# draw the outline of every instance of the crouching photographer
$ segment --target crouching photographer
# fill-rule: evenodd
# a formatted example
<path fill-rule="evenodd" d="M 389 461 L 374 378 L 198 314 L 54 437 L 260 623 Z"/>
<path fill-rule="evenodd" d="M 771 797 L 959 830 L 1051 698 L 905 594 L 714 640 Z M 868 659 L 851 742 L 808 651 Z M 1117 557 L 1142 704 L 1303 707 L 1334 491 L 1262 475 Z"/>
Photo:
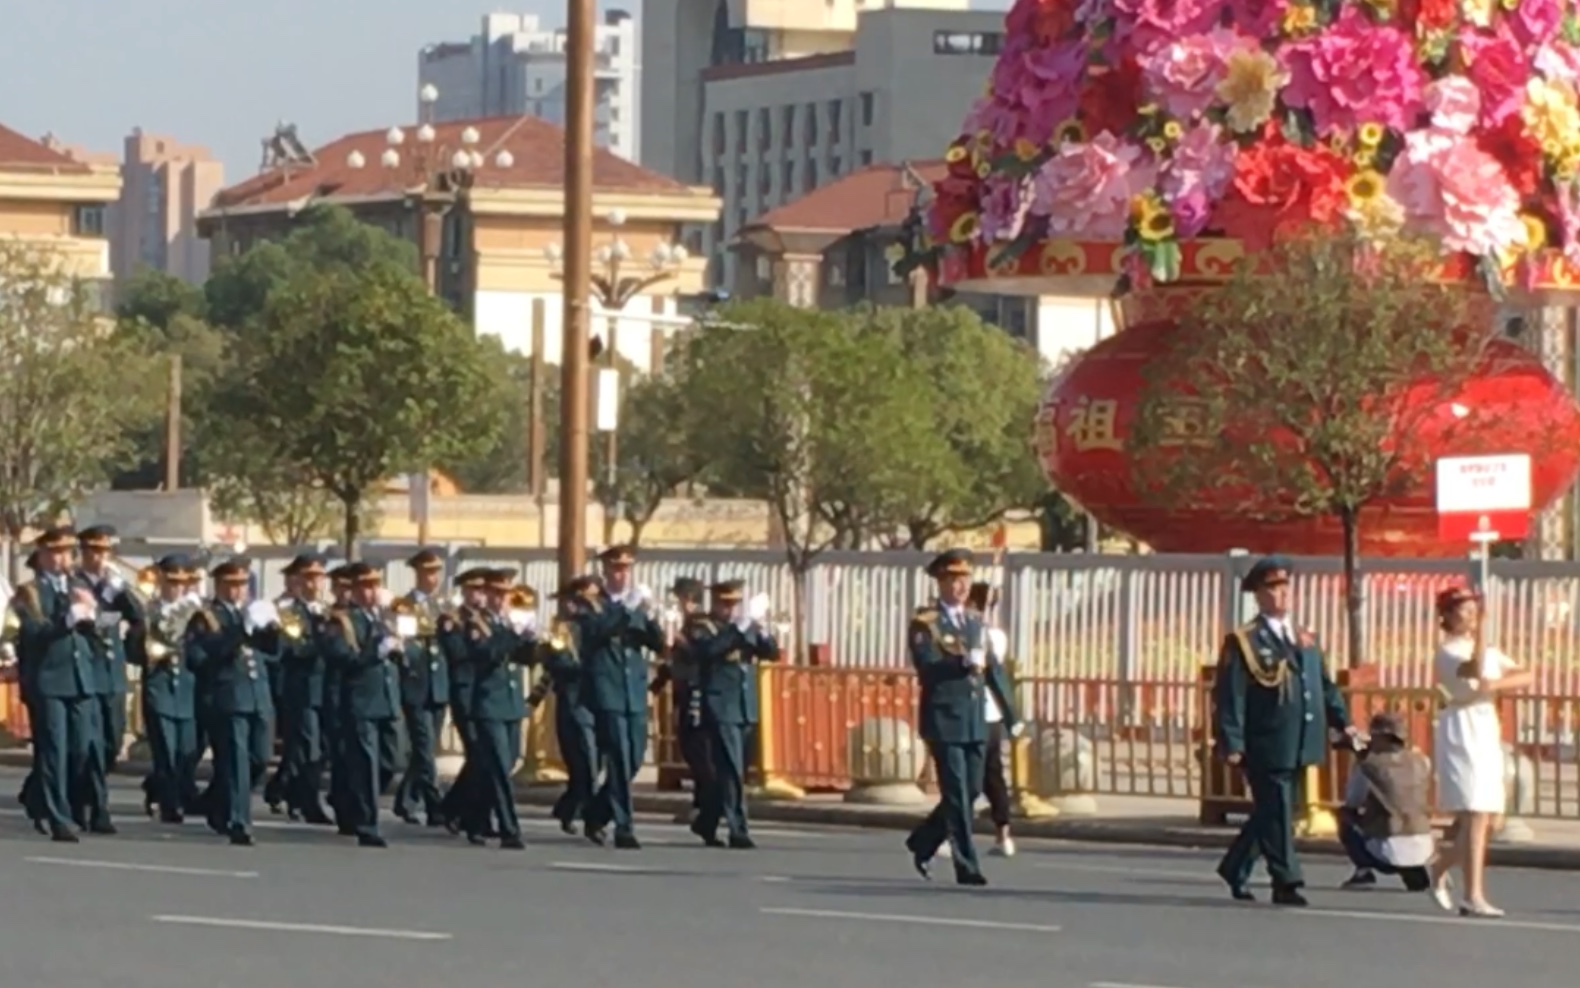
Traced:
<path fill-rule="evenodd" d="M 1356 871 L 1343 885 L 1351 889 L 1376 885 L 1378 874 L 1399 876 L 1409 891 L 1427 891 L 1431 886 L 1428 867 L 1435 856 L 1435 838 L 1432 830 L 1429 797 L 1432 764 L 1424 754 L 1409 747 L 1398 717 L 1382 712 L 1371 719 L 1369 744 L 1356 750 L 1358 761 L 1348 780 L 1345 803 L 1340 815 L 1340 839 Z"/>

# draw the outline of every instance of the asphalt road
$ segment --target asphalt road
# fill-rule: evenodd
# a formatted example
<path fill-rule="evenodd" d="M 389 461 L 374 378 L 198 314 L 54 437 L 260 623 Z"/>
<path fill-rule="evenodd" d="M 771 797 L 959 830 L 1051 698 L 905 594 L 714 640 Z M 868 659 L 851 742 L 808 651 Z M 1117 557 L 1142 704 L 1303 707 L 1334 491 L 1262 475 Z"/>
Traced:
<path fill-rule="evenodd" d="M 848 988 L 897 985 L 922 988 L 968 982 L 1010 988 L 1321 988 L 1348 982 L 1375 988 L 1455 988 L 1460 985 L 1573 986 L 1580 952 L 1580 910 L 1572 874 L 1506 870 L 1493 873 L 1495 898 L 1511 912 L 1505 922 L 1467 921 L 1436 912 L 1428 898 L 1390 890 L 1354 893 L 1336 890 L 1346 871 L 1335 862 L 1308 862 L 1313 908 L 1299 912 L 1231 902 L 1212 874 L 1213 853 L 1024 841 L 1014 860 L 988 859 L 991 888 L 966 891 L 944 879 L 925 884 L 912 873 L 896 833 L 759 827 L 756 853 L 705 849 L 671 823 L 642 820 L 643 852 L 598 849 L 533 818 L 524 853 L 475 848 L 439 832 L 388 822 L 389 850 L 361 850 L 325 830 L 260 818 L 257 847 L 232 848 L 199 826 L 170 827 L 142 821 L 133 789 L 117 785 L 120 835 L 60 846 L 33 834 L 11 800 L 20 776 L 0 771 L 0 985 L 34 988 L 269 988 L 316 984 L 347 988 L 451 985 L 479 988 L 571 984 L 593 988 Z"/>

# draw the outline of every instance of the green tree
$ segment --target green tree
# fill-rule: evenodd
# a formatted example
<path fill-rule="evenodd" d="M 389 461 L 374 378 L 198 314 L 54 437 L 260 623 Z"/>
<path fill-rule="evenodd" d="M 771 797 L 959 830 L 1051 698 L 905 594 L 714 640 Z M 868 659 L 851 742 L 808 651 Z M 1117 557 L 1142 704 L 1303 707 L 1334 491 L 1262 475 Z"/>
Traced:
<path fill-rule="evenodd" d="M 149 385 L 150 359 L 146 351 L 113 332 L 113 322 L 98 312 L 87 286 L 72 273 L 67 258 L 47 248 L 16 241 L 0 241 L 0 367 L 7 369 L 0 377 L 0 525 L 14 546 L 28 527 L 53 520 L 85 495 L 102 486 L 135 456 L 134 434 L 156 413 L 157 397 Z"/>
<path fill-rule="evenodd" d="M 1375 243 L 1344 235 L 1315 233 L 1288 240 L 1241 265 L 1227 284 L 1200 297 L 1145 372 L 1147 380 L 1130 442 L 1140 490 L 1164 504 L 1216 505 L 1273 520 L 1318 516 L 1337 518 L 1343 529 L 1349 662 L 1363 662 L 1362 588 L 1356 574 L 1360 527 L 1370 504 L 1431 481 L 1432 455 L 1422 428 L 1437 417 L 1481 364 L 1493 329 L 1490 313 L 1476 309 L 1470 289 L 1437 279 L 1441 256 L 1429 245 L 1406 240 Z M 1481 417 L 1470 411 L 1451 427 L 1472 442 Z"/>
<path fill-rule="evenodd" d="M 892 335 L 899 349 L 898 357 L 919 380 L 910 393 L 914 405 L 911 420 L 925 425 L 905 459 L 914 466 L 907 483 L 894 487 L 891 524 L 912 548 L 923 549 L 942 534 L 975 530 L 999 521 L 1013 511 L 1035 511 L 1048 488 L 1031 446 L 1032 426 L 1043 388 L 1044 365 L 1036 351 L 982 320 L 969 308 L 955 306 L 928 308 L 867 308 L 852 314 L 872 331 Z"/>
<path fill-rule="evenodd" d="M 664 500 L 683 485 L 697 479 L 713 458 L 711 452 L 679 426 L 686 421 L 689 399 L 687 391 L 674 376 L 643 377 L 623 393 L 617 434 L 615 474 L 611 479 L 606 469 L 596 469 L 595 493 L 605 508 L 604 543 L 613 542 L 615 524 L 623 518 L 631 528 L 630 543 L 639 544 L 644 530 Z"/>
<path fill-rule="evenodd" d="M 276 279 L 262 288 L 260 310 L 248 318 L 236 343 L 236 359 L 216 393 L 212 410 L 218 434 L 236 450 L 230 481 L 250 488 L 254 505 L 280 496 L 279 484 L 322 490 L 340 506 L 344 549 L 354 554 L 363 526 L 365 504 L 391 476 L 473 456 L 496 441 L 509 389 L 505 374 L 484 343 L 426 288 L 385 233 L 374 228 L 346 229 L 344 216 L 333 210 L 303 223 L 278 245 L 267 245 L 264 264 Z M 260 289 L 245 255 L 234 269 L 240 295 Z M 231 290 L 215 290 L 211 282 L 210 300 Z M 359 257 L 360 264 L 343 263 L 345 256 Z"/>

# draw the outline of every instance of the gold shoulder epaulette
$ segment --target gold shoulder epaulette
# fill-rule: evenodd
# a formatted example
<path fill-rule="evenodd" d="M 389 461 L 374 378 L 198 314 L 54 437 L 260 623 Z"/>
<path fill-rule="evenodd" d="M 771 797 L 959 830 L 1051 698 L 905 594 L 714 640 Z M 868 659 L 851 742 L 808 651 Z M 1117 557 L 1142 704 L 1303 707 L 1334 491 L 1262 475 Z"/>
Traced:
<path fill-rule="evenodd" d="M 218 619 L 212 610 L 205 606 L 194 613 L 187 625 L 188 629 L 195 629 L 206 632 L 218 628 Z"/>
<path fill-rule="evenodd" d="M 929 623 L 936 621 L 939 615 L 939 610 L 936 606 L 926 605 L 917 608 L 913 615 L 913 621 L 919 621 Z"/>
<path fill-rule="evenodd" d="M 41 616 L 41 607 L 37 582 L 29 582 L 18 587 L 17 598 L 21 605 L 29 611 L 31 616 Z"/>

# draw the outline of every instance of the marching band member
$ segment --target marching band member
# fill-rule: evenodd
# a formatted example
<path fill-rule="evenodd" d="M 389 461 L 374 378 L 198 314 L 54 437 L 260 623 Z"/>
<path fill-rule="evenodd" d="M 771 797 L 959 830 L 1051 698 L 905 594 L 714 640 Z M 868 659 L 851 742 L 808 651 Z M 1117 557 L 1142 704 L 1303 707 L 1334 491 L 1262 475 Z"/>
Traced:
<path fill-rule="evenodd" d="M 688 704 L 691 724 L 701 729 L 708 745 L 712 774 L 704 792 L 700 813 L 690 828 L 709 846 L 722 846 L 716 834 L 721 818 L 729 830 L 728 847 L 747 850 L 756 847 L 749 834 L 744 795 L 750 736 L 758 720 L 756 662 L 778 660 L 778 646 L 763 624 L 768 614 L 768 598 L 759 595 L 743 605 L 743 581 L 729 580 L 710 586 L 710 613 L 690 616 L 684 631 L 687 651 L 697 666 L 697 679 Z"/>
<path fill-rule="evenodd" d="M 415 587 L 402 599 L 402 606 L 417 617 L 418 635 L 407 641 L 401 679 L 401 707 L 409 748 L 408 763 L 394 795 L 395 815 L 408 823 L 416 823 L 415 806 L 423 806 L 427 826 L 443 826 L 435 754 L 450 699 L 449 666 L 436 636 L 437 625 L 447 607 L 440 595 L 444 566 L 443 555 L 432 549 L 422 549 L 406 561 L 414 574 Z"/>
<path fill-rule="evenodd" d="M 579 629 L 573 614 L 598 593 L 598 582 L 595 577 L 583 576 L 570 581 L 554 595 L 558 603 L 558 613 L 549 636 L 541 640 L 538 658 L 543 671 L 528 700 L 529 710 L 535 709 L 552 690 L 555 699 L 554 710 L 556 739 L 567 773 L 566 788 L 551 811 L 565 833 L 574 834 L 576 821 L 584 820 L 594 794 L 597 769 L 596 723 L 592 712 L 581 700 L 583 677 Z"/>
<path fill-rule="evenodd" d="M 67 572 L 75 537 L 68 527 L 50 527 L 38 535 L 34 557 L 35 579 L 19 587 L 11 603 L 18 622 L 17 653 L 23 697 L 27 698 L 33 734 L 33 774 L 24 786 L 24 801 L 30 816 L 58 842 L 77 843 L 73 825 L 73 793 L 103 793 L 91 777 L 97 769 L 95 754 L 100 737 L 93 643 L 96 632 L 97 605 L 89 590 L 71 587 Z"/>
<path fill-rule="evenodd" d="M 264 796 L 273 808 L 282 801 L 292 819 L 300 817 L 311 824 L 324 825 L 333 822 L 321 803 L 320 791 L 325 755 L 324 709 L 326 704 L 325 661 L 321 648 L 322 632 L 327 610 L 319 599 L 319 584 L 325 573 L 323 557 L 315 552 L 298 555 L 284 569 L 288 590 L 276 601 L 281 617 L 282 643 L 278 694 L 281 705 L 277 714 L 283 749 L 278 769 Z"/>
<path fill-rule="evenodd" d="M 328 661 L 326 651 L 330 635 L 328 615 L 352 607 L 352 585 L 348 575 L 352 564 L 346 563 L 329 570 L 331 601 L 325 620 L 321 621 L 318 643 L 319 653 L 324 660 L 323 703 L 320 718 L 320 725 L 325 747 L 325 757 L 330 769 L 329 804 L 340 836 L 355 836 L 355 812 L 349 796 L 349 781 L 352 775 L 346 760 L 346 722 L 340 667 Z"/>
<path fill-rule="evenodd" d="M 485 609 L 471 611 L 464 620 L 446 618 L 442 633 L 452 639 L 452 649 L 464 654 L 474 669 L 470 710 L 473 726 L 473 752 L 479 761 L 474 781 L 478 818 L 494 820 L 502 849 L 523 848 L 511 776 L 521 748 L 521 722 L 526 713 L 519 667 L 531 661 L 535 644 L 536 594 L 529 588 L 514 588 L 515 569 L 492 569 L 484 577 Z"/>
<path fill-rule="evenodd" d="M 947 839 L 951 847 L 958 885 L 986 886 L 976 855 L 972 829 L 973 807 L 980 792 L 988 731 L 985 716 L 986 694 L 990 690 L 1007 704 L 1009 691 L 1002 666 L 992 659 L 980 616 L 966 607 L 973 566 L 970 551 L 956 549 L 939 554 L 927 568 L 937 582 L 937 601 L 916 611 L 909 628 L 910 657 L 920 679 L 919 726 L 935 766 L 940 799 L 932 813 L 912 831 L 905 843 L 918 873 L 928 879 L 931 861 Z"/>
<path fill-rule="evenodd" d="M 693 799 L 691 809 L 676 821 L 689 824 L 695 820 L 702 807 L 702 798 L 712 774 L 708 742 L 701 729 L 692 723 L 691 698 L 696 680 L 696 661 L 687 651 L 683 630 L 690 617 L 702 612 L 705 586 L 700 579 L 680 576 L 669 590 L 675 605 L 664 613 L 663 622 L 667 645 L 665 659 L 659 666 L 649 689 L 655 695 L 660 695 L 667 685 L 671 690 L 671 701 L 677 745 L 693 784 Z"/>
<path fill-rule="evenodd" d="M 381 578 L 378 571 L 366 563 L 351 563 L 343 574 L 351 585 L 349 606 L 335 609 L 327 623 L 324 641 L 326 661 L 337 670 L 343 705 L 344 761 L 348 776 L 345 794 L 349 819 L 341 817 L 342 828 L 349 821 L 361 847 L 386 848 L 388 842 L 378 833 L 379 796 L 385 787 L 382 769 L 397 739 L 395 721 L 399 707 L 398 677 L 393 661 L 405 648 L 405 640 L 387 624 L 381 603 Z"/>
<path fill-rule="evenodd" d="M 450 710 L 463 750 L 462 768 L 441 800 L 440 811 L 447 829 L 454 833 L 465 832 L 472 843 L 481 844 L 489 830 L 486 812 L 478 811 L 481 803 L 476 782 L 480 761 L 477 751 L 475 724 L 472 715 L 476 669 L 470 659 L 464 640 L 451 633 L 455 627 L 463 626 L 475 616 L 486 616 L 487 595 L 484 586 L 491 571 L 485 567 L 473 567 L 457 575 L 455 580 L 460 596 L 459 606 L 440 623 L 439 645 L 447 660 L 450 695 Z"/>
<path fill-rule="evenodd" d="M 99 605 L 97 646 L 98 658 L 94 665 L 102 741 L 98 747 L 102 768 L 97 776 L 102 782 L 103 774 L 114 770 L 118 764 L 126 733 L 128 685 L 123 625 L 138 629 L 144 622 L 143 607 L 124 579 L 110 566 L 109 559 L 115 544 L 116 531 L 112 526 L 98 525 L 81 530 L 78 535 L 80 559 L 74 579 L 93 593 Z M 105 815 L 96 829 L 101 833 L 114 830 Z M 107 795 L 95 798 L 96 804 L 107 811 Z"/>
<path fill-rule="evenodd" d="M 187 624 L 202 604 L 192 591 L 198 576 L 186 556 L 168 555 L 155 563 L 158 596 L 149 606 L 145 625 L 127 635 L 127 660 L 140 669 L 144 728 L 151 752 L 151 771 L 144 781 L 145 808 L 158 807 L 159 820 L 168 823 L 182 823 L 185 806 L 196 798 L 195 772 L 198 760 L 194 673 L 182 662 L 182 648 Z"/>
<path fill-rule="evenodd" d="M 600 758 L 606 776 L 584 824 L 587 838 L 602 845 L 607 825 L 613 823 L 615 847 L 622 849 L 641 849 L 634 834 L 631 785 L 645 758 L 649 672 L 645 650 L 660 652 L 664 644 L 663 631 L 650 613 L 652 592 L 630 582 L 635 555 L 630 546 L 614 546 L 601 553 L 605 601 L 579 610 L 573 618 L 578 624 L 586 675 L 581 700 L 593 712 Z"/>
<path fill-rule="evenodd" d="M 248 601 L 250 568 L 244 559 L 232 559 L 215 567 L 210 574 L 214 584 L 214 599 L 194 615 L 187 626 L 184 647 L 186 663 L 208 684 L 212 709 L 211 740 L 214 751 L 215 779 L 207 815 L 211 828 L 228 836 L 233 846 L 253 845 L 251 803 L 254 787 L 264 774 L 270 754 L 273 711 L 269 677 L 280 656 L 279 612 L 271 601 Z"/>

